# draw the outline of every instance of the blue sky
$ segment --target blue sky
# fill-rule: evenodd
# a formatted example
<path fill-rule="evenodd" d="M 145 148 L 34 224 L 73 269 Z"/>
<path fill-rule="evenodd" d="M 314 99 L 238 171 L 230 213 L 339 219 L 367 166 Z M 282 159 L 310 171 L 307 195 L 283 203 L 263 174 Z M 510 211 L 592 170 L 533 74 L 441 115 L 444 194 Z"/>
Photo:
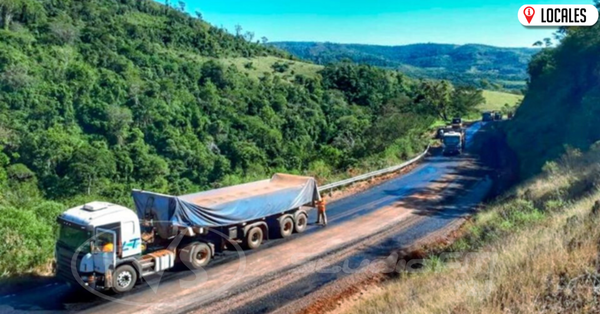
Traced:
<path fill-rule="evenodd" d="M 262 0 L 187 0 L 187 10 L 192 13 L 198 10 L 202 13 L 205 20 L 216 26 L 223 26 L 232 32 L 237 23 L 245 30 L 255 32 L 257 38 L 265 36 L 271 41 L 328 41 L 332 42 L 395 45 L 429 42 L 462 44 L 469 43 L 478 43 L 510 47 L 529 47 L 536 41 L 550 36 L 553 30 L 525 28 L 519 22 L 517 18 L 518 9 L 525 4 L 591 4 L 591 0 L 526 0 L 522 1 L 506 0 L 475 1 L 469 0 L 403 0 L 374 0 L 366 1 L 350 0 L 340 1 L 318 0 L 288 1 Z"/>

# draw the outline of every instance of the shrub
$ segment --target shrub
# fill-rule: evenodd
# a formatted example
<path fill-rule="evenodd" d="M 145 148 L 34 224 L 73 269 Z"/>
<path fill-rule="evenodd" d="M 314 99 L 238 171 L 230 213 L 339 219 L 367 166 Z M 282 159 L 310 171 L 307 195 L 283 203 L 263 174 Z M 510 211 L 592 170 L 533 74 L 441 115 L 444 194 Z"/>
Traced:
<path fill-rule="evenodd" d="M 21 208 L 9 207 L 0 207 L 0 232 L 3 236 L 3 241 L 0 242 L 0 275 L 6 276 L 15 273 L 20 273 L 26 271 L 30 271 L 46 264 L 49 259 L 53 256 L 55 236 L 52 229 L 51 225 L 32 210 L 26 210 Z"/>

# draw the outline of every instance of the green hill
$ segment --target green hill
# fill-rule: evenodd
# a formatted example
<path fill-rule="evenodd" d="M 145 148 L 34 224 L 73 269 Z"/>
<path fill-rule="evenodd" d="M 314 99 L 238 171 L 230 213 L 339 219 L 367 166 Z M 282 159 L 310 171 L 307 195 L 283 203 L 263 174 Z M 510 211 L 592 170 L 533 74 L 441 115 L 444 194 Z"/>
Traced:
<path fill-rule="evenodd" d="M 363 63 L 390 69 L 397 69 L 413 77 L 421 78 L 445 79 L 460 84 L 467 84 L 488 88 L 521 90 L 527 78 L 526 67 L 533 54 L 539 51 L 538 49 L 520 48 L 504 48 L 473 44 L 465 45 L 435 44 L 431 43 L 400 46 L 391 46 L 303 42 L 275 42 L 270 45 L 283 49 L 300 58 L 322 64 L 348 59 L 358 63 Z M 486 82 L 491 82 L 492 86 Z"/>
<path fill-rule="evenodd" d="M 592 27 L 570 28 L 565 30 L 564 38 L 558 47 L 545 49 L 533 58 L 528 69 L 531 79 L 528 92 L 516 113 L 514 121 L 509 126 L 508 138 L 511 145 L 520 156 L 523 176 L 528 176 L 538 172 L 546 162 L 557 158 L 567 151 L 577 154 L 577 150 L 586 150 L 594 143 L 600 140 L 600 134 L 597 127 L 600 123 L 600 23 Z"/>

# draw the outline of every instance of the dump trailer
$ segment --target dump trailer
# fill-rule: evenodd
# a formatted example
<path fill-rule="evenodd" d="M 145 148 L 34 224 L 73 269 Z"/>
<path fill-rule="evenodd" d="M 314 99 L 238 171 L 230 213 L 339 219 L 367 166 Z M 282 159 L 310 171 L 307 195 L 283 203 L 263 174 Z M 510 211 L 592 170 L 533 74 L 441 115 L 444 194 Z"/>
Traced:
<path fill-rule="evenodd" d="M 112 290 L 118 293 L 129 291 L 141 278 L 173 268 L 179 261 L 192 270 L 206 266 L 215 254 L 224 250 L 242 247 L 246 249 L 255 249 L 271 237 L 289 237 L 293 232 L 300 233 L 306 230 L 308 222 L 308 211 L 318 207 L 322 214 L 325 209 L 314 178 L 276 173 L 271 179 L 179 196 L 168 195 L 139 190 L 132 191 L 135 211 L 119 205 L 103 202 L 92 202 L 66 210 L 58 218 L 60 232 L 56 246 L 57 276 L 68 282 L 99 290 Z"/>

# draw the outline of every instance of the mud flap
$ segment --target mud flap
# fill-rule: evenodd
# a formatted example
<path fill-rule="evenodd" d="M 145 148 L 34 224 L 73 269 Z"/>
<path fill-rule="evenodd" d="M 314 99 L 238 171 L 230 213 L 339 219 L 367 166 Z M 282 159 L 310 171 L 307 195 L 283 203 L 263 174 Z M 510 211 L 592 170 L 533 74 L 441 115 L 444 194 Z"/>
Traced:
<path fill-rule="evenodd" d="M 107 289 L 112 288 L 113 281 L 112 280 L 112 269 L 108 269 L 105 274 L 104 277 L 104 289 Z"/>

